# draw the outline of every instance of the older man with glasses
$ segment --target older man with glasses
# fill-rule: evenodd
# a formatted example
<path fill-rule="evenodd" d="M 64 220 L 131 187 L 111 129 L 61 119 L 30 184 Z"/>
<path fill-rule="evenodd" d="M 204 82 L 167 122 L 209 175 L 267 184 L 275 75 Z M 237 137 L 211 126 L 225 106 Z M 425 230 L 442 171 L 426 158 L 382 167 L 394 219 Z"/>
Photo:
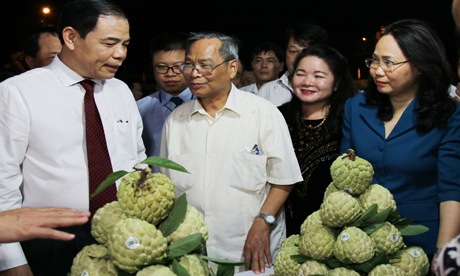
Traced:
<path fill-rule="evenodd" d="M 197 33 L 190 36 L 187 42 L 185 63 L 180 67 L 191 91 L 197 98 L 179 107 L 167 118 L 163 130 L 160 156 L 168 158 L 183 165 L 191 174 L 185 174 L 161 168 L 159 169 L 168 175 L 175 184 L 177 197 L 186 192 L 188 202 L 202 213 L 209 230 L 209 238 L 206 245 L 206 253 L 211 257 L 247 262 L 246 266 L 237 268 L 237 272 L 252 267 L 255 273 L 265 272 L 266 263 L 271 266 L 282 241 L 285 237 L 285 220 L 282 206 L 294 184 L 302 179 L 286 124 L 281 114 L 275 106 L 266 100 L 249 93 L 237 89 L 231 82 L 237 71 L 238 45 L 234 38 L 218 33 Z"/>
<path fill-rule="evenodd" d="M 144 127 L 142 136 L 146 150 L 147 156 L 158 156 L 159 154 L 161 139 L 161 134 L 164 122 L 171 112 L 182 103 L 190 100 L 194 97 L 191 93 L 179 68 L 184 63 L 185 55 L 185 44 L 186 36 L 179 33 L 166 33 L 156 36 L 152 41 L 150 47 L 150 52 L 153 60 L 154 78 L 160 90 L 138 101 L 137 104 L 143 121 Z M 153 172 L 158 172 L 158 167 L 153 167 Z"/>

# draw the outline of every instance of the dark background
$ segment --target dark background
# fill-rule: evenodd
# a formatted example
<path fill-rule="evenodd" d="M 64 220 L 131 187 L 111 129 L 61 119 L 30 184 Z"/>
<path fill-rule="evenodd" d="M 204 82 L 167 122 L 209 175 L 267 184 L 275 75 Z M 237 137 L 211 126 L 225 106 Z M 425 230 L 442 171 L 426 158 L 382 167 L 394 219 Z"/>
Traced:
<path fill-rule="evenodd" d="M 331 45 L 339 50 L 348 58 L 353 76 L 357 78 L 358 67 L 361 69 L 361 77 L 365 78 L 369 75 L 363 60 L 372 53 L 375 43 L 375 34 L 381 27 L 399 19 L 412 18 L 424 20 L 434 24 L 446 47 L 447 53 L 454 70 L 458 58 L 455 45 L 454 32 L 454 24 L 451 12 L 451 0 L 427 0 L 347 1 L 328 0 L 320 1 L 305 0 L 301 1 L 286 0 L 282 1 L 269 0 L 261 1 L 168 1 L 146 0 L 118 0 L 117 2 L 127 11 L 130 21 L 132 42 L 129 47 L 127 60 L 117 74 L 118 78 L 135 77 L 141 78 L 144 73 L 147 82 L 153 81 L 148 46 L 150 39 L 157 33 L 170 30 L 177 30 L 185 32 L 196 31 L 218 31 L 237 37 L 241 40 L 240 58 L 248 65 L 251 49 L 259 43 L 268 40 L 278 43 L 284 49 L 284 30 L 288 24 L 305 21 L 319 24 L 329 33 Z M 42 8 L 48 6 L 52 12 L 46 16 L 46 24 L 56 24 L 64 1 L 56 0 L 28 0 L 24 1 L 4 0 L 0 2 L 0 23 L 3 30 L 0 57 L 0 66 L 11 62 L 11 55 L 21 50 L 22 42 L 28 31 L 43 26 Z M 363 41 L 364 36 L 367 40 Z"/>

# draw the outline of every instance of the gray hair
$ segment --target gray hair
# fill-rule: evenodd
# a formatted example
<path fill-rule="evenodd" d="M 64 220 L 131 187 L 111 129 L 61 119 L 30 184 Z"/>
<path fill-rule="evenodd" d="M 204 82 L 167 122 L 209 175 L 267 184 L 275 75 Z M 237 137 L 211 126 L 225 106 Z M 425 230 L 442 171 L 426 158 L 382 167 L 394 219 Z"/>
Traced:
<path fill-rule="evenodd" d="M 203 39 L 211 39 L 216 38 L 218 39 L 223 43 L 219 49 L 219 54 L 224 60 L 228 60 L 237 59 L 238 61 L 238 54 L 239 40 L 236 38 L 217 32 L 199 32 L 197 33 L 191 33 L 188 39 L 186 45 L 186 51 L 188 52 L 192 44 L 197 41 Z"/>

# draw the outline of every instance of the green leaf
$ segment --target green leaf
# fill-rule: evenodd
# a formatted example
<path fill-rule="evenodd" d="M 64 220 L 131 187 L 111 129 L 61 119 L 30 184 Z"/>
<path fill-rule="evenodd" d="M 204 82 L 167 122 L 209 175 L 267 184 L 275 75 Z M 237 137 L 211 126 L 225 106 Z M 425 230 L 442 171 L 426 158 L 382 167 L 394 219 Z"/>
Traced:
<path fill-rule="evenodd" d="M 166 237 L 172 234 L 180 225 L 183 221 L 186 215 L 187 209 L 187 204 L 186 194 L 184 193 L 177 199 L 173 206 L 173 207 L 168 216 L 167 219 L 160 224 L 159 229 L 162 233 L 164 237 Z"/>
<path fill-rule="evenodd" d="M 303 254 L 299 254 L 297 255 L 291 255 L 290 258 L 295 261 L 299 263 L 303 263 L 307 261 L 311 260 L 313 259 Z"/>
<path fill-rule="evenodd" d="M 401 219 L 398 221 L 392 224 L 397 228 L 398 228 L 398 230 L 404 229 L 405 228 L 410 225 L 413 221 L 411 218 L 404 218 L 406 219 Z"/>
<path fill-rule="evenodd" d="M 410 225 L 400 230 L 401 235 L 404 236 L 412 236 L 421 234 L 426 232 L 430 229 L 429 228 L 422 225 Z"/>
<path fill-rule="evenodd" d="M 175 170 L 182 172 L 189 173 L 184 167 L 168 159 L 160 157 L 155 156 L 151 156 L 139 163 L 142 164 L 146 164 L 154 166 L 162 167 Z"/>
<path fill-rule="evenodd" d="M 344 262 L 343 264 L 340 260 L 333 258 L 335 259 L 331 259 L 326 262 L 329 267 L 334 268 L 340 267 L 344 266 Z"/>
<path fill-rule="evenodd" d="M 362 264 L 354 266 L 355 269 L 358 270 L 362 271 L 366 273 L 369 273 L 372 269 L 378 265 L 383 264 L 387 264 L 389 263 L 389 259 L 386 254 L 382 251 L 376 256 L 370 260 Z"/>
<path fill-rule="evenodd" d="M 375 231 L 381 227 L 384 223 L 373 223 L 367 226 L 362 228 L 361 230 L 362 230 L 368 235 L 372 234 Z"/>
<path fill-rule="evenodd" d="M 376 214 L 367 220 L 367 222 L 374 223 L 381 223 L 385 221 L 388 217 L 393 208 L 389 207 L 388 208 L 381 212 Z"/>
<path fill-rule="evenodd" d="M 111 185 L 117 180 L 127 174 L 129 173 L 126 171 L 121 170 L 113 173 L 108 176 L 107 177 L 99 186 L 96 190 L 91 196 L 91 200 L 93 198 L 102 191 Z"/>
<path fill-rule="evenodd" d="M 202 234 L 200 233 L 196 233 L 180 239 L 175 242 L 169 246 L 168 246 L 167 250 L 167 254 L 168 258 L 175 258 L 189 253 L 196 249 L 201 243 L 202 238 Z"/>
<path fill-rule="evenodd" d="M 356 226 L 358 227 L 363 225 L 363 223 L 376 214 L 378 209 L 378 205 L 376 204 L 374 204 L 368 208 L 360 217 L 359 219 L 349 225 L 350 226 Z"/>
<path fill-rule="evenodd" d="M 179 276 L 190 276 L 190 275 L 186 269 L 176 261 L 178 260 L 174 259 L 173 262 L 172 266 L 173 270 L 174 273 Z"/>
<path fill-rule="evenodd" d="M 389 217 L 388 215 L 387 221 L 391 223 L 391 224 L 395 224 L 396 222 L 400 220 L 400 216 L 398 212 L 392 211 L 391 213 L 390 211 Z"/>
<path fill-rule="evenodd" d="M 219 265 L 226 265 L 237 266 L 241 266 L 246 264 L 246 262 L 238 262 L 232 261 L 225 259 L 226 260 L 222 259 L 212 258 L 207 256 L 201 255 L 199 255 L 199 257 L 205 260 L 206 260 L 210 261 Z"/>
<path fill-rule="evenodd" d="M 228 265 L 220 265 L 218 268 L 216 276 L 233 276 L 235 271 L 235 270 L 234 266 Z"/>

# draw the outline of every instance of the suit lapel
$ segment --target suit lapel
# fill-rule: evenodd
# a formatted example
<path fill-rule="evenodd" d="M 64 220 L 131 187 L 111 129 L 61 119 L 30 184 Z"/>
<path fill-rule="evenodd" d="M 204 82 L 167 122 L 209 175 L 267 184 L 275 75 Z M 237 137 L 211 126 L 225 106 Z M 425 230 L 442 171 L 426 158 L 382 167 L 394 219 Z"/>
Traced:
<path fill-rule="evenodd" d="M 377 117 L 378 107 L 379 106 L 371 105 L 367 104 L 363 102 L 359 104 L 363 107 L 360 109 L 360 113 L 359 115 L 362 120 L 377 134 L 383 139 L 385 139 L 385 129 L 382 121 Z"/>
<path fill-rule="evenodd" d="M 414 111 L 418 105 L 417 98 L 416 96 L 403 113 L 401 117 L 390 134 L 387 140 L 390 140 L 406 132 L 411 130 L 417 126 L 416 117 Z"/>

